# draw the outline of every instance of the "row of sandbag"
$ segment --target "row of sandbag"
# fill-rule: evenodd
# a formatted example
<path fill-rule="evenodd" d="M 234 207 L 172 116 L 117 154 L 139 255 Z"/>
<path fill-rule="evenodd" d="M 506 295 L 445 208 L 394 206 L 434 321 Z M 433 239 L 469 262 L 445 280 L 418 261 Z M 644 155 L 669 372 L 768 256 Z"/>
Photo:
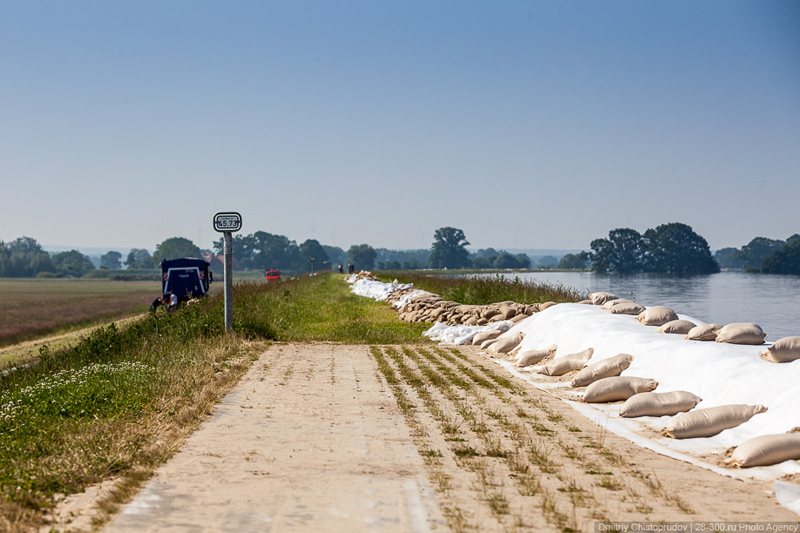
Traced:
<path fill-rule="evenodd" d="M 667 334 L 682 334 L 689 340 L 748 345 L 763 345 L 767 335 L 760 326 L 754 323 L 708 324 L 697 325 L 688 320 L 680 319 L 675 311 L 666 306 L 656 306 L 645 308 L 634 301 L 620 298 L 608 292 L 595 292 L 590 294 L 589 298 L 580 302 L 581 303 L 601 306 L 613 314 L 625 314 L 636 315 L 639 322 L 645 325 L 658 327 L 658 331 Z M 781 338 L 761 354 L 762 358 L 771 362 L 782 363 L 800 359 L 800 335 Z"/>
<path fill-rule="evenodd" d="M 538 373 L 553 376 L 561 376 L 575 372 L 570 384 L 575 388 L 586 387 L 583 397 L 585 403 L 604 403 L 624 401 L 619 413 L 621 417 L 630 418 L 648 416 L 674 416 L 662 433 L 666 436 L 679 439 L 711 437 L 725 430 L 739 426 L 757 414 L 768 411 L 764 405 L 733 404 L 693 410 L 702 398 L 685 390 L 661 393 L 653 392 L 659 385 L 655 379 L 619 375 L 634 361 L 632 355 L 622 353 L 589 365 L 595 349 L 591 348 L 555 359 L 557 347 L 553 344 L 547 348 L 521 351 L 513 357 L 518 368 L 539 364 Z M 726 462 L 734 466 L 744 467 L 763 466 L 800 458 L 800 432 L 761 436 L 748 440 L 734 450 Z M 521 343 L 522 333 L 498 340 L 496 332 L 486 332 L 473 337 L 473 343 L 478 344 L 497 354 L 510 354 Z"/>
<path fill-rule="evenodd" d="M 413 299 L 399 307 L 399 319 L 408 322 L 438 322 L 451 325 L 483 326 L 491 323 L 508 320 L 515 323 L 520 321 L 556 303 L 552 302 L 541 304 L 522 304 L 511 301 L 507 301 L 483 305 L 468 305 L 446 300 L 439 296 L 431 294 Z M 392 293 L 387 300 L 393 303 L 402 302 L 406 292 L 414 289 L 401 289 Z"/>

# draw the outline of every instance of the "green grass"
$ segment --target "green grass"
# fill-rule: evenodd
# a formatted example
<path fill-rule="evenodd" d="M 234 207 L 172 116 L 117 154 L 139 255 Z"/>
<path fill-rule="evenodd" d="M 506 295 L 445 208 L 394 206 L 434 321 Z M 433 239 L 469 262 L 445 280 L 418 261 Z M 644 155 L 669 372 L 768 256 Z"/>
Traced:
<path fill-rule="evenodd" d="M 447 277 L 441 275 L 421 274 L 409 271 L 378 272 L 380 278 L 385 281 L 397 280 L 404 283 L 414 283 L 415 287 L 435 293 L 448 300 L 470 305 L 481 305 L 504 301 L 512 301 L 525 304 L 540 303 L 551 301 L 559 303 L 579 301 L 583 296 L 574 289 L 564 286 L 525 281 L 517 277 L 508 280 L 499 274 L 493 277 L 483 276 Z"/>
<path fill-rule="evenodd" d="M 303 342 L 322 341 L 365 344 L 402 344 L 428 342 L 420 335 L 427 325 L 401 323 L 389 305 L 351 294 L 339 275 L 328 274 L 294 279 L 279 284 L 239 283 L 234 290 L 234 336 L 225 336 L 221 294 L 173 313 L 158 312 L 121 328 L 114 324 L 101 327 L 71 347 L 58 350 L 43 346 L 35 363 L 0 375 L 0 530 L 5 517 L 18 530 L 38 525 L 44 511 L 55 504 L 55 495 L 80 492 L 88 485 L 116 476 L 140 481 L 174 451 L 172 444 L 193 427 L 235 382 L 249 365 L 255 350 L 264 347 L 246 340 Z"/>
<path fill-rule="evenodd" d="M 270 328 L 269 338 L 281 341 L 302 342 L 327 341 L 354 344 L 402 344 L 428 342 L 420 334 L 428 328 L 429 324 L 409 324 L 398 320 L 396 311 L 384 302 L 379 302 L 352 294 L 340 275 L 326 273 L 284 282 L 273 286 L 263 292 L 263 299 L 245 312 L 267 322 Z"/>

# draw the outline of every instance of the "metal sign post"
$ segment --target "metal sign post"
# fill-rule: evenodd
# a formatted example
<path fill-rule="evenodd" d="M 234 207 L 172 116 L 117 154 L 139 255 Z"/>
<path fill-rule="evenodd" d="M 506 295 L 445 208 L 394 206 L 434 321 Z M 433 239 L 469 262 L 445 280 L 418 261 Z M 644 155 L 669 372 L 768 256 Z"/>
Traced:
<path fill-rule="evenodd" d="M 232 233 L 240 230 L 242 226 L 242 216 L 237 212 L 221 212 L 215 214 L 213 219 L 215 231 L 223 233 L 224 249 L 224 314 L 225 330 L 229 333 L 233 328 L 233 280 L 232 269 L 233 263 L 232 240 Z"/>

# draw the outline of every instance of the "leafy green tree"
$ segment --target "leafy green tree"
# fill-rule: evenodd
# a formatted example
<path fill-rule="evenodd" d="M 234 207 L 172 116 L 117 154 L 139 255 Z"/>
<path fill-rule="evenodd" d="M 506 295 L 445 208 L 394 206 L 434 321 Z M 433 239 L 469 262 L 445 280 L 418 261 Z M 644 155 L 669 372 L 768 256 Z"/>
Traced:
<path fill-rule="evenodd" d="M 339 247 L 334 246 L 322 245 L 322 247 L 326 253 L 332 266 L 345 265 L 347 261 L 347 255 L 346 251 Z"/>
<path fill-rule="evenodd" d="M 757 237 L 741 248 L 740 256 L 746 270 L 759 271 L 762 269 L 765 259 L 785 245 L 784 241 L 761 237 Z"/>
<path fill-rule="evenodd" d="M 43 272 L 56 272 L 50 256 L 39 244 L 35 239 L 28 237 L 22 237 L 8 243 L 0 242 L 0 277 L 31 277 Z"/>
<path fill-rule="evenodd" d="M 190 258 L 202 258 L 202 254 L 200 248 L 195 245 L 191 240 L 181 237 L 173 237 L 167 239 L 160 244 L 156 245 L 156 249 L 153 255 L 153 264 L 160 265 L 161 261 L 165 259 Z"/>
<path fill-rule="evenodd" d="M 577 270 L 583 270 L 589 267 L 590 263 L 590 258 L 588 253 L 584 251 L 576 254 L 570 253 L 563 256 L 560 260 L 558 266 L 559 269 Z"/>
<path fill-rule="evenodd" d="M 318 241 L 313 239 L 308 239 L 299 245 L 298 254 L 298 270 L 305 271 L 311 270 L 315 271 L 330 270 L 330 263 L 327 255 L 325 251 Z"/>
<path fill-rule="evenodd" d="M 646 251 L 646 270 L 654 272 L 678 275 L 706 274 L 719 272 L 720 268 L 712 256 L 707 241 L 689 226 L 682 223 L 670 223 L 660 225 L 653 229 L 648 229 L 644 235 L 644 247 Z"/>
<path fill-rule="evenodd" d="M 114 251 L 110 251 L 100 257 L 100 267 L 105 269 L 114 270 L 121 269 L 122 265 L 121 261 L 122 255 L 120 252 Z"/>
<path fill-rule="evenodd" d="M 95 269 L 94 265 L 88 257 L 75 250 L 71 250 L 65 252 L 57 253 L 52 256 L 52 262 L 58 274 L 71 277 L 81 277 L 85 274 Z"/>
<path fill-rule="evenodd" d="M 289 239 L 285 236 L 273 234 L 262 231 L 258 231 L 249 235 L 238 234 L 234 236 L 232 245 L 235 264 L 237 268 L 252 269 L 265 269 L 270 268 L 289 269 L 298 268 L 300 259 L 298 246 L 295 241 Z M 224 254 L 224 242 L 221 238 L 213 243 L 216 254 Z"/>
<path fill-rule="evenodd" d="M 800 235 L 796 234 L 788 238 L 782 247 L 775 251 L 764 260 L 762 272 L 776 274 L 800 274 Z"/>
<path fill-rule="evenodd" d="M 347 252 L 348 262 L 352 264 L 356 270 L 370 270 L 374 269 L 377 253 L 374 248 L 366 244 L 361 244 L 359 245 L 352 245 Z"/>
<path fill-rule="evenodd" d="M 148 250 L 144 249 L 133 248 L 129 252 L 124 263 L 128 269 L 149 269 L 153 268 L 154 263 L 151 255 Z"/>
<path fill-rule="evenodd" d="M 597 239 L 591 242 L 591 257 L 593 269 L 598 272 L 613 272 L 621 274 L 640 272 L 644 269 L 644 244 L 642 236 L 638 231 L 628 228 L 619 228 L 610 231 L 608 239 Z"/>
<path fill-rule="evenodd" d="M 379 267 L 383 262 L 385 269 L 409 269 L 409 265 L 426 265 L 430 255 L 430 249 L 392 250 L 381 248 L 376 249 L 377 254 L 376 263 Z M 331 259 L 333 264 L 337 264 L 337 260 Z M 414 266 L 415 269 L 420 267 Z"/>
<path fill-rule="evenodd" d="M 544 269 L 548 269 L 557 267 L 559 260 L 557 257 L 550 255 L 540 256 L 536 258 L 536 267 Z"/>
<path fill-rule="evenodd" d="M 467 240 L 464 233 L 461 229 L 450 227 L 442 227 L 435 231 L 434 238 L 429 263 L 432 268 L 460 268 L 469 267 L 471 264 L 466 246 L 470 244 Z"/>
<path fill-rule="evenodd" d="M 741 269 L 744 267 L 744 263 L 741 257 L 740 249 L 729 247 L 717 250 L 714 254 L 714 257 L 720 267 L 724 269 Z"/>

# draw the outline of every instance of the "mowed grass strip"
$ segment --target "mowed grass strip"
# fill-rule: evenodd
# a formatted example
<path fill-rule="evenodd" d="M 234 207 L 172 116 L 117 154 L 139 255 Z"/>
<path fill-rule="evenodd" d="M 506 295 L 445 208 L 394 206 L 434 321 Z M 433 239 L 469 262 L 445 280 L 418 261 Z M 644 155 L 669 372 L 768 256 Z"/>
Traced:
<path fill-rule="evenodd" d="M 431 326 L 425 323 L 409 324 L 398 320 L 397 313 L 390 305 L 353 294 L 340 275 L 327 273 L 287 281 L 273 286 L 273 290 L 266 291 L 262 300 L 250 311 L 270 325 L 272 339 L 280 341 L 301 342 L 338 342 L 352 344 L 401 344 L 430 342 L 420 334 Z"/>
<path fill-rule="evenodd" d="M 152 300 L 161 293 L 160 283 L 156 281 L 119 281 L 99 279 L 0 279 L 0 346 L 5 346 L 69 327 L 85 326 L 102 320 L 113 319 L 145 311 Z"/>

